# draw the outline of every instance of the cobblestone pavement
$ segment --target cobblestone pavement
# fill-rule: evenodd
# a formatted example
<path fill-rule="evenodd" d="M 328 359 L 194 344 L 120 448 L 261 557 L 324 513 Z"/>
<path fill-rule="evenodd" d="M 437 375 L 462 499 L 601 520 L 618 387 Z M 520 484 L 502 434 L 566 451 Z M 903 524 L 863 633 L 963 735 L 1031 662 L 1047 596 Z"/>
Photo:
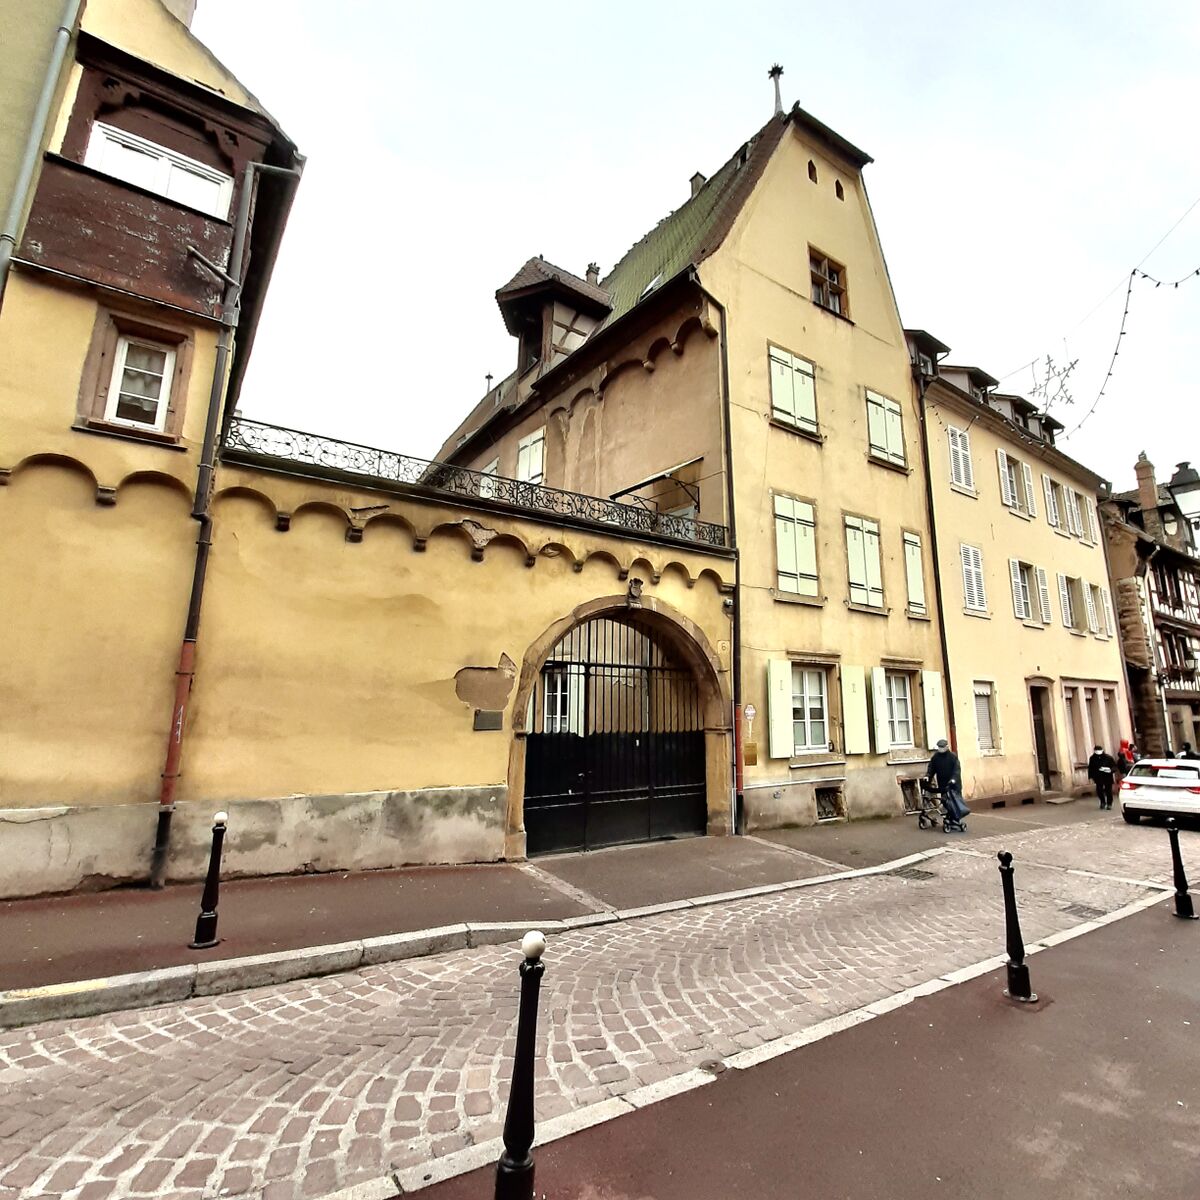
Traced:
<path fill-rule="evenodd" d="M 315 1196 L 497 1136 L 502 1121 L 516 1011 L 516 948 L 491 947 L 370 968 L 339 976 L 140 1011 L 0 1032 L 0 1196 L 69 1198 L 262 1196 L 267 1200 Z M 976 841 L 898 874 L 867 876 L 572 932 L 552 939 L 543 986 L 537 1108 L 543 1119 L 688 1071 L 706 1060 L 735 1054 L 1004 950 L 999 881 L 992 849 Z M 1001 839 L 1017 856 L 1023 929 L 1029 942 L 1145 895 L 1137 885 L 1071 873 L 1064 866 L 1140 880 L 1169 874 L 1164 831 L 1100 822 Z"/>

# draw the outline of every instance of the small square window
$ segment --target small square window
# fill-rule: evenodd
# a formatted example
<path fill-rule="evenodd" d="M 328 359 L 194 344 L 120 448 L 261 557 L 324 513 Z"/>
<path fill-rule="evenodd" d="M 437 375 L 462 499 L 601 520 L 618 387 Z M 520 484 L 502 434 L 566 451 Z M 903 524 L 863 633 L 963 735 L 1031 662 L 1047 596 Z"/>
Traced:
<path fill-rule="evenodd" d="M 845 270 L 842 265 L 810 248 L 811 297 L 814 303 L 839 315 L 848 316 L 848 309 L 845 284 Z"/>

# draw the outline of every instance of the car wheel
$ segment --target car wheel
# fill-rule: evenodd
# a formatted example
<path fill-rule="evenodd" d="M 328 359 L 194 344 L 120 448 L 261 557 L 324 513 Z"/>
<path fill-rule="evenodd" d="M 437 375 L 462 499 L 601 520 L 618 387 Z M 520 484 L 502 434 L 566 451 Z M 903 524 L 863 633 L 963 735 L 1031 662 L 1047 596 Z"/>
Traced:
<path fill-rule="evenodd" d="M 1123 807 L 1122 810 L 1122 816 L 1125 822 L 1129 824 L 1136 824 L 1140 823 L 1142 814 L 1138 811 Z"/>

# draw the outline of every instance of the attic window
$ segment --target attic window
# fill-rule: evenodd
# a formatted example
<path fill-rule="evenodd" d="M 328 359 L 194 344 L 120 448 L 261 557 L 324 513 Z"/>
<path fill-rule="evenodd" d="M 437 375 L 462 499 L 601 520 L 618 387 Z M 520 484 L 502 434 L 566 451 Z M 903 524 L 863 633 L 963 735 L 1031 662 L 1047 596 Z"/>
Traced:
<path fill-rule="evenodd" d="M 640 299 L 645 297 L 659 285 L 662 279 L 662 274 L 660 271 L 647 285 L 639 297 Z"/>
<path fill-rule="evenodd" d="M 835 180 L 835 192 L 837 199 L 844 200 L 844 189 L 840 180 Z"/>
<path fill-rule="evenodd" d="M 818 181 L 818 174 L 816 166 L 813 160 L 809 160 L 808 165 L 808 177 L 812 182 L 817 183 Z"/>

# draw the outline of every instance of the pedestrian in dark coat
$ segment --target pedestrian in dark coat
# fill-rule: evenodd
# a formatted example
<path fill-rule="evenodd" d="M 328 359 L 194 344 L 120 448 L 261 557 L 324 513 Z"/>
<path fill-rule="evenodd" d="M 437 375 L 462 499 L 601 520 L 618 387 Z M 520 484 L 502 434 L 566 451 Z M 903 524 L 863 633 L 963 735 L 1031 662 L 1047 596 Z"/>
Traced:
<path fill-rule="evenodd" d="M 928 766 L 926 778 L 935 782 L 945 804 L 953 819 L 961 821 L 969 812 L 963 800 L 961 790 L 961 766 L 959 758 L 950 748 L 946 739 L 940 739 Z"/>
<path fill-rule="evenodd" d="M 1195 760 L 1200 759 L 1200 756 L 1194 751 L 1190 742 L 1185 741 L 1182 746 L 1177 758 L 1184 760 Z"/>
<path fill-rule="evenodd" d="M 1088 778 L 1095 783 L 1101 809 L 1111 809 L 1113 801 L 1113 786 L 1117 765 L 1116 760 L 1097 745 L 1088 761 Z"/>

